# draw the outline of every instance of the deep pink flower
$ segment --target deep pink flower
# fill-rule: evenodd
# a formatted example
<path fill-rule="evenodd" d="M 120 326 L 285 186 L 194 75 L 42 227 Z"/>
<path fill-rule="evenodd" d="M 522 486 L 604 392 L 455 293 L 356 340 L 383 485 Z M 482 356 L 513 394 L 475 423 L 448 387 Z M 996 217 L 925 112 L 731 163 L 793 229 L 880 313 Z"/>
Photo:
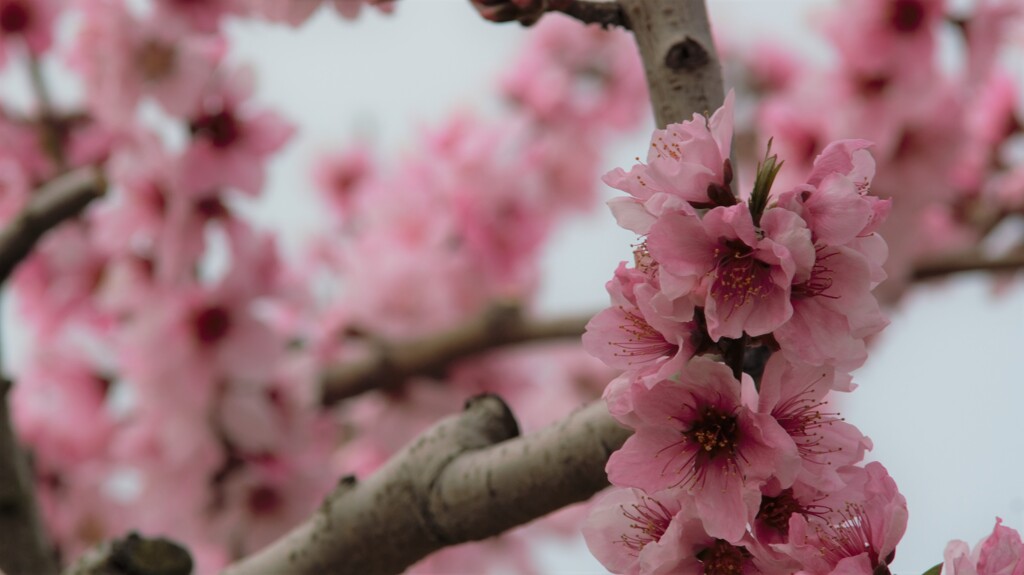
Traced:
<path fill-rule="evenodd" d="M 642 386 L 632 386 L 635 416 L 640 423 L 622 449 L 612 454 L 606 468 L 612 485 L 638 487 L 649 493 L 670 488 L 684 489 L 693 496 L 697 510 L 709 534 L 733 542 L 740 540 L 756 510 L 760 495 L 760 484 L 775 475 L 785 486 L 792 482 L 799 468 L 799 456 L 793 441 L 770 415 L 755 412 L 741 401 L 741 384 L 724 364 L 699 357 L 691 360 L 676 381 L 662 381 L 648 390 Z M 744 385 L 752 386 L 752 382 L 744 375 Z"/>
<path fill-rule="evenodd" d="M 905 498 L 899 493 L 894 482 L 880 463 L 872 462 L 863 467 L 847 467 L 839 472 L 847 486 L 833 496 L 829 512 L 821 517 L 794 513 L 789 519 L 789 544 L 777 546 L 802 563 L 805 570 L 812 575 L 870 573 L 884 573 L 883 569 L 893 561 L 897 544 L 905 532 L 908 516 Z"/>
<path fill-rule="evenodd" d="M 716 341 L 722 337 L 739 338 L 744 332 L 753 336 L 770 333 L 791 318 L 792 306 L 790 301 L 792 284 L 810 276 L 814 259 L 814 249 L 810 239 L 810 232 L 796 213 L 780 209 L 768 209 L 762 216 L 759 229 L 755 228 L 747 204 L 710 209 L 703 218 L 679 212 L 663 215 L 652 227 L 646 243 L 651 256 L 658 262 L 663 290 L 673 277 L 699 281 L 694 296 L 697 304 L 705 307 L 709 335 Z"/>
<path fill-rule="evenodd" d="M 6 51 L 14 44 L 23 43 L 33 55 L 39 56 L 51 47 L 53 36 L 53 25 L 60 7 L 56 0 L 0 0 L 0 65 L 6 60 Z"/>

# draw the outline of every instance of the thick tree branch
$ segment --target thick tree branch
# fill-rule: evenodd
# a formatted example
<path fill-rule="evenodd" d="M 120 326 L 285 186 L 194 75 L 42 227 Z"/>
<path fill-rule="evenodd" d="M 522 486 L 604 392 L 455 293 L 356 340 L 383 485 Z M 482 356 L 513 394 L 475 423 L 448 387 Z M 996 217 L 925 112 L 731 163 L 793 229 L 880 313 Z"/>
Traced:
<path fill-rule="evenodd" d="M 987 258 L 979 254 L 972 253 L 929 260 L 916 264 L 912 278 L 917 281 L 936 279 L 954 274 L 974 271 L 1001 272 L 1019 271 L 1024 270 L 1024 251 L 1019 250 L 997 258 Z"/>
<path fill-rule="evenodd" d="M 175 543 L 165 539 L 146 539 L 133 532 L 124 538 L 104 543 L 86 552 L 72 565 L 63 571 L 63 575 L 191 575 L 193 563 L 189 553 Z"/>
<path fill-rule="evenodd" d="M 659 128 L 689 119 L 694 113 L 712 112 L 722 105 L 724 97 L 721 68 L 713 41 L 704 0 L 619 0 L 634 33 L 643 60 L 656 123 Z"/>
<path fill-rule="evenodd" d="M 343 364 L 328 370 L 323 376 L 321 382 L 323 405 L 332 405 L 342 400 L 375 389 L 395 389 L 411 376 L 442 377 L 453 362 L 499 347 L 529 342 L 556 339 L 578 339 L 583 333 L 588 317 L 568 318 L 543 322 L 526 321 L 519 307 L 511 304 L 498 304 L 473 320 L 451 331 L 420 340 L 397 344 L 381 344 L 373 355 L 365 360 Z"/>
<path fill-rule="evenodd" d="M 367 480 L 360 483 L 346 477 L 314 517 L 268 548 L 230 567 L 224 575 L 352 573 L 398 573 L 430 553 L 448 545 L 487 538 L 572 503 L 584 500 L 608 484 L 603 468 L 610 453 L 622 445 L 630 432 L 614 423 L 601 401 L 578 411 L 563 420 L 530 436 L 518 437 L 518 426 L 505 404 L 495 396 L 480 396 L 469 401 L 463 413 L 443 420 L 410 444 Z"/>
<path fill-rule="evenodd" d="M 41 236 L 62 222 L 77 215 L 92 201 L 105 193 L 105 182 L 101 173 L 97 168 L 85 167 L 64 174 L 49 182 L 34 193 L 27 206 L 0 230 L 0 283 L 5 282 L 13 270 L 29 253 Z"/>

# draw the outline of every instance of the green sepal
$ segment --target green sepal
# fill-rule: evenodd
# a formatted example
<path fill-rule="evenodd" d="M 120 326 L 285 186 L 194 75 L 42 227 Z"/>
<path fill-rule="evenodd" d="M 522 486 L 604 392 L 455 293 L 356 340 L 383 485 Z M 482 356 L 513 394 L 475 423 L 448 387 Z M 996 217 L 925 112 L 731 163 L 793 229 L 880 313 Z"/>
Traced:
<path fill-rule="evenodd" d="M 922 575 L 940 575 L 942 572 L 943 563 L 939 563 L 934 566 L 923 573 Z"/>
<path fill-rule="evenodd" d="M 758 163 L 753 189 L 749 200 L 748 205 L 754 224 L 759 226 L 761 217 L 767 206 L 770 191 L 776 177 L 784 162 L 778 160 L 777 155 L 771 154 L 772 140 L 769 140 L 764 159 Z"/>

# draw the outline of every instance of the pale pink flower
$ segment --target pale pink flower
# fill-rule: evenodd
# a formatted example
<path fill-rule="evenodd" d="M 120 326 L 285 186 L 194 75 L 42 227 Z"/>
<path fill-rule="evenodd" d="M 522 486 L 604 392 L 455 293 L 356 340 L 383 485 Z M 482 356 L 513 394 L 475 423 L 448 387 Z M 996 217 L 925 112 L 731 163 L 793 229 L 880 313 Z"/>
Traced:
<path fill-rule="evenodd" d="M 613 305 L 591 319 L 582 338 L 584 349 L 611 367 L 631 371 L 650 385 L 669 378 L 679 371 L 696 350 L 701 336 L 696 324 L 663 317 L 652 306 L 652 300 L 658 291 L 649 283 L 646 274 L 636 268 L 629 268 L 622 262 L 606 286 Z"/>
<path fill-rule="evenodd" d="M 199 106 L 188 115 L 192 139 L 181 160 L 180 168 L 186 189 L 197 195 L 207 194 L 223 186 L 230 186 L 252 195 L 257 195 L 261 190 L 265 176 L 265 166 L 270 156 L 284 145 L 294 132 L 294 128 L 276 113 L 268 110 L 252 110 L 245 104 L 253 90 L 253 79 L 250 70 L 242 69 L 231 75 L 218 78 L 202 97 Z"/>
<path fill-rule="evenodd" d="M 120 0 L 83 0 L 83 23 L 72 56 L 72 62 L 83 74 L 90 108 L 105 122 L 121 125 L 132 122 L 137 104 L 143 96 L 153 96 L 167 112 L 176 117 L 183 117 L 195 109 L 220 60 L 226 46 L 222 39 L 197 34 L 175 19 L 161 18 L 154 14 L 139 21 Z"/>
<path fill-rule="evenodd" d="M 313 167 L 313 181 L 336 221 L 343 222 L 352 217 L 354 197 L 368 180 L 376 176 L 374 162 L 368 149 L 362 146 L 356 146 L 343 152 L 320 156 Z"/>
<path fill-rule="evenodd" d="M 223 20 L 230 15 L 236 15 L 244 13 L 245 7 L 241 0 L 157 0 L 155 13 L 158 20 L 170 19 L 179 20 L 198 32 L 209 33 L 218 33 Z"/>
<path fill-rule="evenodd" d="M 671 210 L 693 211 L 689 206 L 704 207 L 735 204 L 731 186 L 733 174 L 729 159 L 733 129 L 733 94 L 731 91 L 721 108 L 709 119 L 696 113 L 691 121 L 670 125 L 664 130 L 654 130 L 646 164 L 637 164 L 627 173 L 619 167 L 605 175 L 603 179 L 606 184 L 630 194 L 633 198 L 626 199 L 629 203 L 642 204 L 644 209 L 656 218 Z M 646 234 L 648 230 L 626 226 L 641 234 Z"/>
<path fill-rule="evenodd" d="M 385 13 L 390 13 L 394 8 L 394 2 L 390 0 L 245 0 L 254 11 L 262 17 L 270 21 L 286 23 L 290 26 L 295 27 L 302 25 L 324 4 L 332 5 L 338 14 L 349 21 L 358 17 L 364 5 L 370 5 Z"/>
<path fill-rule="evenodd" d="M 693 495 L 697 511 L 710 535 L 735 542 L 745 533 L 747 523 L 754 515 L 760 496 L 759 485 L 774 475 L 785 485 L 793 482 L 800 462 L 795 443 L 770 415 L 755 412 L 741 400 L 741 383 L 734 378 L 726 365 L 703 358 L 693 358 L 676 380 L 660 382 L 648 390 L 642 386 L 632 386 L 635 416 L 640 423 L 621 449 L 612 454 L 606 468 L 612 485 L 638 487 L 649 493 L 669 488 L 683 489 Z M 744 375 L 744 385 L 752 386 L 752 382 Z"/>
<path fill-rule="evenodd" d="M 807 483 L 827 491 L 834 491 L 844 484 L 837 474 L 838 468 L 860 462 L 873 443 L 855 427 L 843 420 L 831 405 L 827 396 L 835 388 L 836 373 L 832 368 L 808 366 L 787 361 L 782 354 L 773 354 L 765 368 L 758 393 L 758 411 L 772 415 L 792 439 L 803 462 L 799 477 Z"/>
<path fill-rule="evenodd" d="M 627 33 L 617 30 L 604 30 L 596 26 L 586 26 L 568 17 L 553 13 L 542 19 L 535 27 L 518 59 L 502 79 L 502 90 L 507 98 L 544 124 L 573 124 L 583 126 L 625 129 L 634 126 L 644 113 L 647 91 L 640 60 L 634 43 Z"/>
<path fill-rule="evenodd" d="M 107 391 L 111 384 L 83 357 L 71 355 L 56 346 L 67 346 L 69 341 L 53 342 L 54 349 L 43 349 L 33 357 L 28 368 L 19 375 L 11 393 L 12 416 L 20 438 L 32 447 L 35 458 L 61 466 L 78 465 L 104 453 L 113 431 L 113 422 L 105 407 Z"/>
<path fill-rule="evenodd" d="M 692 520 L 692 515 L 675 520 L 684 506 L 677 493 L 664 491 L 648 495 L 639 489 L 631 488 L 622 489 L 612 488 L 593 504 L 582 531 L 590 552 L 612 573 L 639 574 L 667 574 L 681 572 L 683 565 L 695 563 L 695 558 L 688 552 L 686 542 L 682 538 L 681 526 L 688 519 Z M 688 497 L 684 499 L 688 505 L 692 504 Z"/>
<path fill-rule="evenodd" d="M 972 551 L 967 543 L 959 540 L 952 540 L 945 549 L 943 575 L 1024 575 L 1024 544 L 1018 531 L 1002 525 L 1002 519 L 998 517 L 992 533 L 980 541 Z"/>

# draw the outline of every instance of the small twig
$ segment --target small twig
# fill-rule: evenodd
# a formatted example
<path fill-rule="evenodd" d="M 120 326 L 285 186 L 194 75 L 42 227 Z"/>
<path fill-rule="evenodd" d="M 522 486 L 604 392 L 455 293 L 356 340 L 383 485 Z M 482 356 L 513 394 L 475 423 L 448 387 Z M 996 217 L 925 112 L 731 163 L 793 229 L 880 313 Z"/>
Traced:
<path fill-rule="evenodd" d="M 27 206 L 0 230 L 0 283 L 5 282 L 14 269 L 29 253 L 41 236 L 64 221 L 79 214 L 90 202 L 104 194 L 106 185 L 102 174 L 97 168 L 88 167 L 78 169 L 58 177 L 44 185 L 32 195 Z"/>
<path fill-rule="evenodd" d="M 40 517 L 34 493 L 33 477 L 25 456 L 17 442 L 10 417 L 8 394 L 11 383 L 5 380 L 0 383 L 0 572 L 9 575 L 46 575 L 57 572 L 56 556 L 50 544 Z"/>
<path fill-rule="evenodd" d="M 552 0 L 548 10 L 561 12 L 585 23 L 592 24 L 600 24 L 603 28 L 620 27 L 624 29 L 630 29 L 629 22 L 619 2 L 613 0 L 609 1 L 571 0 Z"/>
<path fill-rule="evenodd" d="M 1024 270 L 1024 250 L 1019 250 L 996 259 L 987 258 L 975 253 L 965 254 L 922 262 L 915 267 L 912 276 L 914 280 L 918 281 L 935 279 L 959 273 L 979 271 L 994 272 L 1010 272 Z"/>
<path fill-rule="evenodd" d="M 475 319 L 451 331 L 420 340 L 397 344 L 382 344 L 370 358 L 337 366 L 328 370 L 321 379 L 321 400 L 324 405 L 332 405 L 340 401 L 374 389 L 388 390 L 400 387 L 410 376 L 442 377 L 453 362 L 499 347 L 535 341 L 558 339 L 579 339 L 583 333 L 589 317 L 568 318 L 543 322 L 528 322 L 523 319 L 518 305 L 504 304 L 494 307 Z"/>
<path fill-rule="evenodd" d="M 62 131 L 52 101 L 48 87 L 44 77 L 41 64 L 37 57 L 29 51 L 28 66 L 30 82 L 37 104 L 39 116 L 38 122 L 43 134 L 43 146 L 56 164 L 60 171 L 66 170 L 66 159 L 64 155 Z"/>
<path fill-rule="evenodd" d="M 144 538 L 135 533 L 131 533 L 125 538 L 104 543 L 86 552 L 80 559 L 63 571 L 63 575 L 190 575 L 193 567 L 192 559 L 187 551 L 175 543 L 162 538 L 150 539 Z"/>
<path fill-rule="evenodd" d="M 314 517 L 272 545 L 228 568 L 224 575 L 398 573 L 430 553 L 448 545 L 487 538 L 565 506 L 588 498 L 608 484 L 604 468 L 610 453 L 622 445 L 630 433 L 610 417 L 600 401 L 537 433 L 519 438 L 515 420 L 505 404 L 495 396 L 481 396 L 470 401 L 463 413 L 443 420 L 406 447 L 373 476 L 358 484 L 349 477 L 328 497 Z"/>

